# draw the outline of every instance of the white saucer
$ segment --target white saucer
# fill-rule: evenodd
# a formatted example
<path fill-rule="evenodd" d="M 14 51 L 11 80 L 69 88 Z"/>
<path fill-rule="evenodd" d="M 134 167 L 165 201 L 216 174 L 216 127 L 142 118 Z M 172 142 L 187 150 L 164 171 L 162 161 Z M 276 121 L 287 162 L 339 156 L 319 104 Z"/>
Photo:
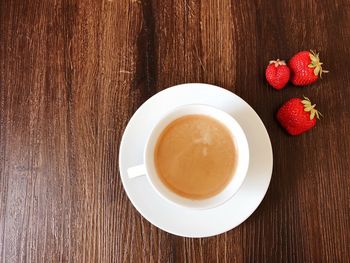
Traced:
<path fill-rule="evenodd" d="M 130 120 L 124 132 L 119 150 L 119 162 L 120 174 L 124 188 L 131 202 L 144 218 L 154 225 L 163 230 L 176 235 L 187 237 L 206 237 L 216 235 L 227 231 L 237 226 L 247 219 L 256 209 L 264 197 L 269 185 L 272 173 L 273 159 L 271 143 L 265 127 L 256 112 L 242 99 L 236 95 L 224 89 L 211 85 L 194 83 L 179 85 L 163 90 L 146 101 L 135 113 Z M 165 201 L 156 193 L 148 182 L 146 177 L 128 178 L 126 171 L 128 167 L 138 165 L 142 163 L 145 142 L 150 131 L 162 114 L 177 106 L 194 103 L 208 104 L 228 112 L 238 121 L 245 132 L 248 140 L 250 151 L 250 164 L 247 176 L 242 186 L 235 196 L 221 206 L 207 210 L 191 210 L 174 205 Z"/>

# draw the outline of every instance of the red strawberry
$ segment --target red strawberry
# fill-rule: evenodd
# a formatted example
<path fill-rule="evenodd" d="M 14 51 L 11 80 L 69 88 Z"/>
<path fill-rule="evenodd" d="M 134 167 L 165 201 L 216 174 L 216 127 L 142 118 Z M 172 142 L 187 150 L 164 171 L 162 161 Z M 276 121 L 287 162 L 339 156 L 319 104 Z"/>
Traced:
<path fill-rule="evenodd" d="M 318 77 L 322 78 L 322 73 L 328 73 L 328 71 L 322 69 L 322 64 L 319 58 L 319 54 L 311 50 L 309 51 L 302 51 L 293 56 L 289 62 L 288 65 L 291 71 L 291 81 L 294 85 L 299 86 L 303 86 L 308 85 L 316 81 Z"/>
<path fill-rule="evenodd" d="M 310 129 L 316 125 L 316 120 L 315 115 L 319 120 L 319 115 L 322 115 L 315 108 L 316 104 L 312 105 L 310 101 L 307 97 L 304 97 L 304 100 L 297 98 L 293 98 L 288 101 L 278 110 L 277 114 L 277 118 L 280 123 L 286 130 L 289 134 L 294 135 L 298 135 Z"/>
<path fill-rule="evenodd" d="M 288 67 L 286 65 L 285 61 L 281 61 L 278 59 L 275 61 L 273 60 L 269 62 L 269 64 L 266 69 L 265 73 L 266 79 L 271 86 L 278 90 L 282 89 L 288 82 L 289 80 L 290 75 L 290 71 Z"/>

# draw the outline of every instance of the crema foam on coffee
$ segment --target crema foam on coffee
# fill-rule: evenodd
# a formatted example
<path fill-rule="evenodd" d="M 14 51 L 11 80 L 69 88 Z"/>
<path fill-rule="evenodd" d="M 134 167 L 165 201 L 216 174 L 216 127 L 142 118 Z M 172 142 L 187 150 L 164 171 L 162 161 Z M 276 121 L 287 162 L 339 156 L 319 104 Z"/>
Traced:
<path fill-rule="evenodd" d="M 202 115 L 188 115 L 179 118 L 171 122 L 162 132 L 157 141 L 154 153 L 154 157 L 157 173 L 161 180 L 170 190 L 183 197 L 191 199 L 205 199 L 214 196 L 223 190 L 233 177 L 237 163 L 238 155 L 234 141 L 231 133 L 226 126 L 217 120 L 208 116 Z"/>

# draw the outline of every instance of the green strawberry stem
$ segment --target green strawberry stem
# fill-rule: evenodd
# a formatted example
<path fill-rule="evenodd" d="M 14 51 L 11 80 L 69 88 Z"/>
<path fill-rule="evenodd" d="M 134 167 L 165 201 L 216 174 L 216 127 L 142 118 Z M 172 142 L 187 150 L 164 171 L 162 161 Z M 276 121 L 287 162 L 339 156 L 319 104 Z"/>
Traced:
<path fill-rule="evenodd" d="M 310 112 L 310 120 L 314 119 L 314 118 L 316 114 L 317 119 L 320 119 L 320 116 L 324 117 L 323 116 L 320 112 L 315 109 L 316 105 L 311 103 L 310 99 L 304 96 L 303 95 L 304 100 L 301 101 L 304 106 L 304 111 L 306 112 Z"/>
<path fill-rule="evenodd" d="M 276 59 L 278 60 L 273 60 L 269 61 L 269 64 L 274 64 L 275 66 L 276 67 L 277 67 L 281 65 L 286 65 L 286 62 L 284 60 Z"/>
<path fill-rule="evenodd" d="M 319 53 L 314 52 L 316 51 L 310 50 L 310 54 L 311 64 L 308 65 L 309 68 L 314 68 L 314 73 L 316 76 L 320 75 L 320 78 L 322 78 L 322 73 L 326 73 L 330 72 L 327 70 L 323 70 L 322 68 L 322 64 L 324 63 L 320 62 L 319 55 Z"/>

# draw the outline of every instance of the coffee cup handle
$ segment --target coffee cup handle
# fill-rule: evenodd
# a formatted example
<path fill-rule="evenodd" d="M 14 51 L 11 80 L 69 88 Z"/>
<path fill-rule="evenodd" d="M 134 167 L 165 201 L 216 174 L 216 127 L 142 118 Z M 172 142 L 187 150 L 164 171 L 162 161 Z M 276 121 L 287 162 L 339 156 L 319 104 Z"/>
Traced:
<path fill-rule="evenodd" d="M 144 164 L 139 165 L 135 166 L 134 166 L 127 169 L 127 173 L 129 178 L 135 178 L 137 177 L 146 175 L 146 168 Z"/>

